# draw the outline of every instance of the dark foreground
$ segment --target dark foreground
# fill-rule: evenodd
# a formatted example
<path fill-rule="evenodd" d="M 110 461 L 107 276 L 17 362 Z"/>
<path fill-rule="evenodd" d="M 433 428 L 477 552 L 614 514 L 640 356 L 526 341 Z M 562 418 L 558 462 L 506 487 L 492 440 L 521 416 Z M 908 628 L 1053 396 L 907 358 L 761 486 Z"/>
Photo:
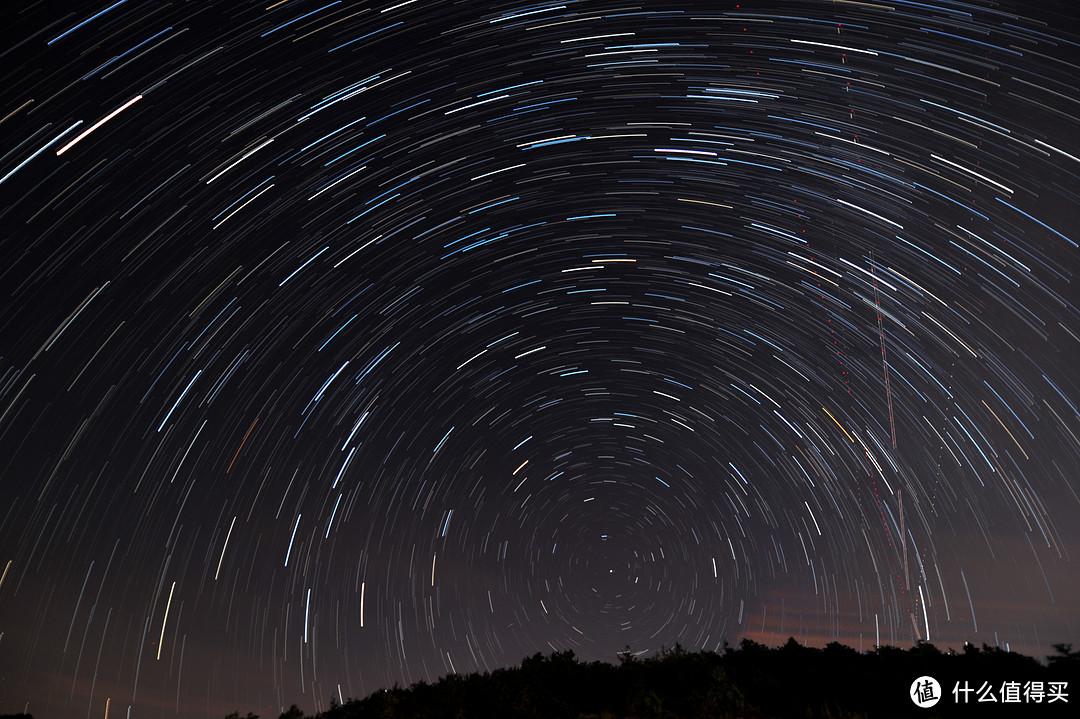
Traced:
<path fill-rule="evenodd" d="M 861 717 L 1008 717 L 1015 719 L 1080 716 L 1080 652 L 1060 644 L 1046 663 L 993 647 L 966 645 L 960 652 L 943 651 L 925 642 L 907 650 L 884 646 L 862 654 L 836 642 L 822 649 L 804 647 L 792 639 L 776 649 L 747 640 L 722 652 L 690 653 L 677 646 L 644 660 L 623 653 L 617 666 L 600 662 L 582 663 L 569 651 L 526 658 L 519 667 L 466 675 L 450 675 L 433 684 L 421 681 L 408 688 L 394 688 L 340 704 L 333 700 L 330 709 L 313 716 L 323 719 L 382 718 L 480 719 L 514 717 L 530 719 L 654 719 L 743 717 L 754 718 L 843 719 Z M 912 684 L 925 675 L 935 678 L 940 686 L 934 706 L 921 709 L 912 699 Z M 294 706 L 279 719 L 303 719 L 304 713 Z M 916 698 L 928 698 L 925 682 L 915 688 Z"/>
<path fill-rule="evenodd" d="M 406 689 L 396 688 L 337 705 L 317 716 L 327 719 L 377 718 L 500 719 L 506 717 L 583 719 L 769 717 L 783 718 L 928 717 L 1009 717 L 1017 719 L 1080 716 L 1080 654 L 1061 644 L 1045 665 L 1035 659 L 993 647 L 968 645 L 958 652 L 944 652 L 926 642 L 907 650 L 887 646 L 862 654 L 836 642 L 821 650 L 805 647 L 792 640 L 775 649 L 747 640 L 720 653 L 691 653 L 677 647 L 643 660 L 623 653 L 617 666 L 599 662 L 581 663 L 570 651 L 528 658 L 518 667 L 464 676 L 450 675 L 433 684 L 420 682 Z M 941 687 L 934 707 L 919 708 L 909 695 L 913 682 L 924 675 L 934 677 Z M 298 719 L 304 715 L 296 709 L 281 716 Z"/>

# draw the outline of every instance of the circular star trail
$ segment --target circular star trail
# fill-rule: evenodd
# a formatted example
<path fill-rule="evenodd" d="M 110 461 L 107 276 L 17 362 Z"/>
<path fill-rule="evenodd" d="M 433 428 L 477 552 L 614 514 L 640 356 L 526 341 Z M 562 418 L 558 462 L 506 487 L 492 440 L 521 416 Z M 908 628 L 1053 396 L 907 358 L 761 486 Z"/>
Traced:
<path fill-rule="evenodd" d="M 1080 432 L 1078 265 L 1080 258 L 1080 36 L 1070 3 L 852 2 L 367 2 L 308 0 L 161 4 L 127 0 L 56 10 L 30 2 L 5 11 L 0 116 L 0 669 L 3 711 L 38 715 L 217 716 L 237 708 L 269 715 L 294 702 L 311 711 L 394 684 L 511 665 L 538 651 L 569 650 L 588 660 L 673 646 L 713 650 L 745 638 L 853 645 L 983 642 L 1042 656 L 1053 642 L 1077 641 Z"/>

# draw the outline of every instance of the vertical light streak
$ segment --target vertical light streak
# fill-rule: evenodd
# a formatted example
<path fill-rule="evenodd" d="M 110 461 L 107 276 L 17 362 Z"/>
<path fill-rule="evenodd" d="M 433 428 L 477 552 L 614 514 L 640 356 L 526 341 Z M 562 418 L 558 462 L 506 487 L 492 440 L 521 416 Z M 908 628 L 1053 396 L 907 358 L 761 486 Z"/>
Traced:
<path fill-rule="evenodd" d="M 963 570 L 961 568 L 961 575 L 965 590 L 968 599 L 975 633 L 978 633 L 977 622 L 974 611 L 973 604 L 970 593 Z"/>
<path fill-rule="evenodd" d="M 926 641 L 930 642 L 930 635 L 928 623 L 928 618 L 926 609 L 926 605 L 921 584 L 919 586 L 920 599 L 922 603 L 922 607 L 924 616 L 924 622 L 926 633 Z"/>
<path fill-rule="evenodd" d="M 236 520 L 236 516 L 234 516 L 229 529 L 221 554 L 215 575 L 215 581 L 217 581 L 220 571 L 224 555 Z"/>
<path fill-rule="evenodd" d="M 288 566 L 288 562 L 291 555 L 291 551 L 300 519 L 302 515 L 298 513 L 298 515 L 292 534 L 287 552 L 287 554 L 284 565 L 286 567 Z"/>
<path fill-rule="evenodd" d="M 171 586 L 166 608 L 164 615 L 159 639 L 157 655 L 157 660 L 160 661 L 163 638 L 167 622 L 167 619 L 172 600 L 176 582 L 174 581 Z"/>
<path fill-rule="evenodd" d="M 897 447 L 897 443 L 895 422 L 891 396 L 890 379 L 887 359 L 885 337 L 883 329 L 883 322 L 878 289 L 878 284 L 875 272 L 875 264 L 872 250 L 870 259 L 871 275 L 873 282 L 875 307 L 878 327 L 883 368 L 887 402 L 889 414 L 892 445 L 895 451 Z"/>
<path fill-rule="evenodd" d="M 305 613 L 304 636 L 304 643 L 308 643 L 308 629 L 309 621 L 310 599 L 311 589 L 308 587 L 306 595 Z"/>

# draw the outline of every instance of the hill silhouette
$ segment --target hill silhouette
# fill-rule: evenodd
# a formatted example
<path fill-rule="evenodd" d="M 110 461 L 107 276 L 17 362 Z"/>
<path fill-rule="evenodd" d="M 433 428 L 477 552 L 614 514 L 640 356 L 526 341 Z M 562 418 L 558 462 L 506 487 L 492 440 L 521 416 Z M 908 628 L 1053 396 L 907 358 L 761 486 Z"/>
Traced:
<path fill-rule="evenodd" d="M 405 689 L 397 686 L 340 704 L 333 698 L 330 709 L 313 716 L 319 719 L 501 719 L 508 716 L 529 719 L 691 719 L 739 717 L 750 719 L 837 719 L 911 717 L 1075 717 L 1080 697 L 1072 696 L 1080 676 L 1080 651 L 1059 643 L 1046 663 L 995 647 L 966 644 L 960 651 L 943 651 L 924 641 L 907 650 L 885 646 L 862 653 L 834 641 L 822 649 L 802 646 L 793 638 L 775 649 L 745 638 L 736 648 L 726 645 L 721 652 L 689 652 L 677 645 L 644 659 L 621 652 L 618 664 L 578 661 L 571 650 L 526 658 L 520 666 L 466 675 L 451 674 L 434 683 L 420 681 Z M 911 696 L 913 681 L 927 675 L 939 682 L 938 703 L 926 709 L 915 705 Z M 304 713 L 295 705 L 278 719 L 304 719 Z M 226 719 L 257 719 L 256 715 L 232 715 Z"/>

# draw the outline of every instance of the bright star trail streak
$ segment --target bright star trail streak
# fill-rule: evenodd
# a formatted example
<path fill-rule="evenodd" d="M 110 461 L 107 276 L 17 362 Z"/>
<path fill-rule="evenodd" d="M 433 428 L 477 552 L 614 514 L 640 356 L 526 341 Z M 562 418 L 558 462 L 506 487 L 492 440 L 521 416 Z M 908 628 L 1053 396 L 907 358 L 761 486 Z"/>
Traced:
<path fill-rule="evenodd" d="M 939 648 L 988 643 L 1044 657 L 1056 642 L 1080 645 L 1080 291 L 1080 27 L 1074 2 L 614 2 L 147 2 L 27 3 L 5 17 L 0 51 L 0 338 L 0 715 L 218 718 L 236 710 L 272 717 L 294 702 L 309 713 L 393 685 L 516 664 L 539 651 L 570 650 L 588 662 L 675 645 L 710 650 L 740 641 L 908 645 L 931 636 Z"/>

